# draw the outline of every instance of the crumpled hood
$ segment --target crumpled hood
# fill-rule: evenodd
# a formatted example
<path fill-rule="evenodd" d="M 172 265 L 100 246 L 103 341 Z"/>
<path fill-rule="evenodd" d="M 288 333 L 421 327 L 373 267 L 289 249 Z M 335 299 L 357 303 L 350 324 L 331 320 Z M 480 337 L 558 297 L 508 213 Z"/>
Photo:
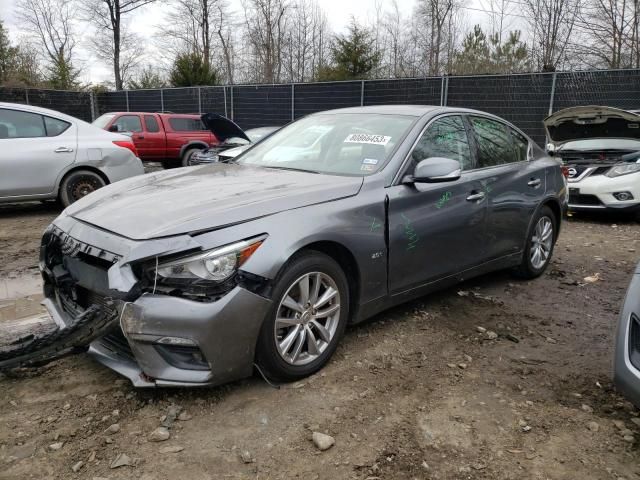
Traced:
<path fill-rule="evenodd" d="M 251 141 L 244 131 L 233 121 L 223 116 L 212 113 L 206 113 L 201 116 L 201 120 L 206 127 L 213 133 L 220 142 L 223 142 L 228 139 L 236 137 L 244 139 L 250 142 Z"/>
<path fill-rule="evenodd" d="M 230 164 L 214 164 L 201 167 L 191 167 L 169 170 L 121 181 L 103 188 L 69 206 L 65 213 L 77 219 L 131 239 L 140 240 L 215 229 L 288 210 L 356 195 L 362 186 L 363 177 L 345 177 Z"/>
<path fill-rule="evenodd" d="M 598 138 L 620 138 L 640 140 L 640 115 L 627 111 L 611 107 L 601 106 L 580 106 L 565 109 L 554 113 L 543 121 L 548 138 L 557 146 L 570 141 Z"/>

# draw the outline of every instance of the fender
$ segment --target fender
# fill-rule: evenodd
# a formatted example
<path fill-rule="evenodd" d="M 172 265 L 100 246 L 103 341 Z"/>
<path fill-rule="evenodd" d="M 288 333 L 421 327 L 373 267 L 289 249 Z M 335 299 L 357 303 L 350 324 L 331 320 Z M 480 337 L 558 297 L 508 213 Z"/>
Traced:
<path fill-rule="evenodd" d="M 542 207 L 550 203 L 555 204 L 560 214 L 558 221 L 556 232 L 556 241 L 558 237 L 561 229 L 563 208 L 561 203 L 556 196 L 550 193 L 543 198 L 536 208 L 533 214 L 531 215 L 527 229 L 525 238 L 523 244 L 522 252 L 526 251 L 526 244 L 533 225 L 534 220 L 537 216 Z"/>
<path fill-rule="evenodd" d="M 203 149 L 211 147 L 206 142 L 200 141 L 190 141 L 182 146 L 180 149 L 179 158 L 181 159 L 186 151 L 187 150 L 193 148 Z"/>

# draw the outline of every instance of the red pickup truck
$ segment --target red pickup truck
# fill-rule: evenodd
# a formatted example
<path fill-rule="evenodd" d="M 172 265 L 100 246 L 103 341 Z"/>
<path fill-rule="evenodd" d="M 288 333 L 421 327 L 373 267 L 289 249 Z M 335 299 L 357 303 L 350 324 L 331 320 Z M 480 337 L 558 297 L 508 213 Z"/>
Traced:
<path fill-rule="evenodd" d="M 93 122 L 95 126 L 112 132 L 130 133 L 141 160 L 161 162 L 164 168 L 171 168 L 188 165 L 189 156 L 198 151 L 219 144 L 218 138 L 202 123 L 200 115 L 161 113 L 131 112 L 110 112 L 102 115 Z"/>

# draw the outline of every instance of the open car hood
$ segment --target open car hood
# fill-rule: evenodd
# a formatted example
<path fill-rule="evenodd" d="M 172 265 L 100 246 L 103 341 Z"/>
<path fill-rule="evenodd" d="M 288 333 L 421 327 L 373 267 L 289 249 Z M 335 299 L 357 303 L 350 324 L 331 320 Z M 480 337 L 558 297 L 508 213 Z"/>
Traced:
<path fill-rule="evenodd" d="M 632 112 L 605 106 L 578 106 L 561 110 L 548 117 L 543 121 L 547 135 L 552 142 L 557 146 L 569 141 L 604 138 L 614 138 L 640 140 L 640 115 Z"/>
<path fill-rule="evenodd" d="M 239 126 L 231 120 L 223 116 L 212 113 L 206 113 L 201 116 L 201 120 L 206 127 L 213 133 L 220 142 L 223 142 L 228 139 L 236 137 L 237 138 L 241 138 L 251 142 L 249 138 Z"/>

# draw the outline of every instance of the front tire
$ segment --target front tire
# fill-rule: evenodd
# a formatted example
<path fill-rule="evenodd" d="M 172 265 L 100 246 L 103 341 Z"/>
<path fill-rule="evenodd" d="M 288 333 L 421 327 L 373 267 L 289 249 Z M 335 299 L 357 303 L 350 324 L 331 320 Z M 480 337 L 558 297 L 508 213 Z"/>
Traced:
<path fill-rule="evenodd" d="M 553 251 L 557 237 L 557 220 L 552 210 L 548 207 L 544 205 L 538 212 L 534 218 L 531 229 L 528 233 L 525 250 L 523 256 L 522 262 L 514 271 L 515 276 L 525 279 L 531 279 L 539 277 L 546 269 L 552 257 Z"/>
<path fill-rule="evenodd" d="M 257 362 L 269 378 L 280 381 L 294 381 L 317 372 L 327 363 L 335 351 L 345 329 L 349 316 L 349 291 L 346 275 L 334 259 L 320 252 L 309 251 L 293 258 L 278 279 L 272 295 L 273 304 L 263 323 L 257 344 L 256 357 Z"/>
<path fill-rule="evenodd" d="M 64 207 L 67 207 L 76 201 L 106 185 L 106 183 L 100 175 L 90 170 L 76 170 L 65 177 L 61 184 L 59 196 Z"/>
<path fill-rule="evenodd" d="M 200 150 L 196 148 L 192 148 L 185 151 L 182 157 L 182 167 L 191 166 L 190 162 L 191 158 L 195 153 L 199 151 Z"/>

